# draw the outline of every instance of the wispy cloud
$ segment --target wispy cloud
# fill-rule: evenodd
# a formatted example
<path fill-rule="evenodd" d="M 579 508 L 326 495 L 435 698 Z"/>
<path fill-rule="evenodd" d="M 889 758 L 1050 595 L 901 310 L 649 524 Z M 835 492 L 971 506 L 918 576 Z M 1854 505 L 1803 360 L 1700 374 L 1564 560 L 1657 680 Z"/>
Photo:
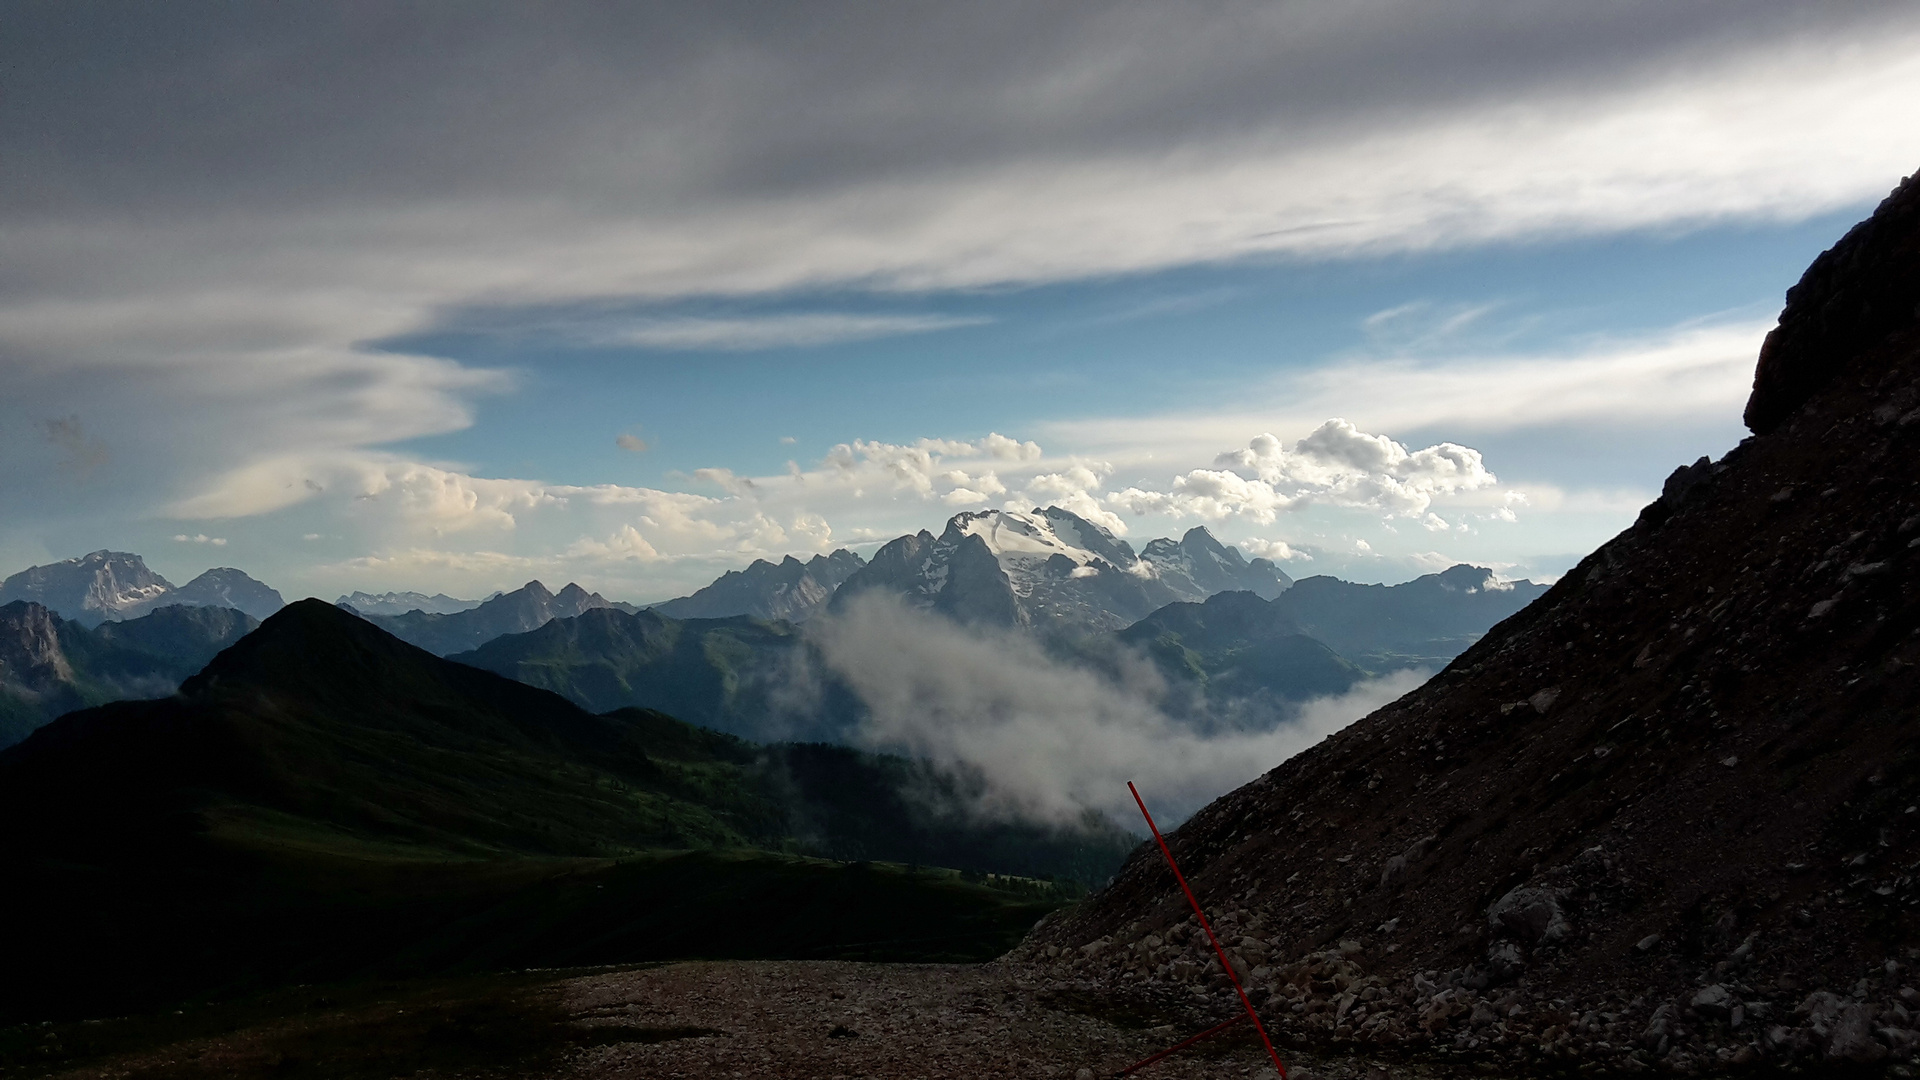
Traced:
<path fill-rule="evenodd" d="M 909 334 L 925 333 L 983 324 L 988 318 L 934 315 L 884 315 L 840 313 L 795 313 L 788 314 L 730 317 L 665 316 L 638 318 L 577 330 L 575 339 L 595 345 L 626 345 L 651 349 L 697 351 L 749 351 L 820 346 Z"/>
<path fill-rule="evenodd" d="M 1070 445 L 1129 469 L 1164 460 L 1201 459 L 1246 439 L 1249 430 L 1308 432 L 1330 415 L 1343 415 L 1369 431 L 1403 432 L 1441 429 L 1484 433 L 1577 424 L 1624 428 L 1737 414 L 1751 387 L 1754 358 L 1771 320 L 1676 327 L 1638 339 L 1597 341 L 1583 348 L 1541 353 L 1457 353 L 1340 359 L 1289 371 L 1260 385 L 1237 387 L 1217 407 L 1128 417 L 1104 417 L 1049 422 L 1039 428 L 1050 443 Z"/>

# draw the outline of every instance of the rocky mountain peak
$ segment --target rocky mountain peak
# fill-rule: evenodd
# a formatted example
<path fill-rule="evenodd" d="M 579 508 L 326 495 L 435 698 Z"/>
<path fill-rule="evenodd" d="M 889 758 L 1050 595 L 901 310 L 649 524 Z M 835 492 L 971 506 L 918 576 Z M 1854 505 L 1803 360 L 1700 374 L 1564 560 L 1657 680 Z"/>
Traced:
<path fill-rule="evenodd" d="M 654 609 L 671 618 L 724 618 L 739 615 L 801 623 L 823 606 L 845 579 L 866 564 L 847 549 L 838 549 L 829 555 L 816 555 L 804 563 L 789 553 L 777 565 L 758 558 L 743 570 L 728 571 L 710 585 L 688 596 L 654 605 Z"/>
<path fill-rule="evenodd" d="M 30 568 L 0 582 L 0 604 L 22 599 L 38 603 L 64 617 L 91 626 L 108 619 L 125 617 L 173 589 L 171 584 L 147 567 L 139 554 L 102 550 L 58 562 Z"/>
<path fill-rule="evenodd" d="M 184 585 L 147 602 L 140 610 L 153 610 L 161 606 L 184 605 L 236 609 L 256 619 L 268 618 L 286 604 L 280 593 L 238 569 L 223 567 L 207 570 Z"/>

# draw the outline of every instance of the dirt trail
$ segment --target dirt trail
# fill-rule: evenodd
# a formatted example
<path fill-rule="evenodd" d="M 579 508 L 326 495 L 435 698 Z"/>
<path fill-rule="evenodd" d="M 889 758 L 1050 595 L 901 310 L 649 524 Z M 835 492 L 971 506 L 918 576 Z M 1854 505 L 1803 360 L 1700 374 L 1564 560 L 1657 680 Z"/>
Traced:
<path fill-rule="evenodd" d="M 793 1078 L 799 1080 L 987 1077 L 1050 1080 L 1103 1077 L 1200 1029 L 1206 1017 L 1232 1015 L 1225 1000 L 1119 1000 L 1046 979 L 1034 968 L 1010 965 L 888 965 L 821 962 L 712 962 L 581 977 L 561 984 L 565 1008 L 581 1024 L 623 1030 L 633 1038 L 583 1049 L 570 1058 L 574 1077 L 628 1080 L 676 1078 Z M 1222 1037 L 1144 1069 L 1141 1080 L 1216 1080 L 1227 1077 L 1272 1077 L 1274 1072 L 1248 1031 L 1238 1038 Z M 1330 1062 L 1289 1052 L 1284 1056 L 1294 1080 L 1438 1075 L 1427 1070 L 1349 1060 Z"/>

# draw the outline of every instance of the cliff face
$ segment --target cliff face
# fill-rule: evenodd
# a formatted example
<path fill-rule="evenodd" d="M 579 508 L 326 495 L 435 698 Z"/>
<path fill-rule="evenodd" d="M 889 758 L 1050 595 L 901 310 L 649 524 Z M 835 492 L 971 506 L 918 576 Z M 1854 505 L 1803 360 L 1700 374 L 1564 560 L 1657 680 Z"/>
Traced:
<path fill-rule="evenodd" d="M 1680 468 L 1635 525 L 1587 558 L 1542 598 L 1499 625 L 1426 685 L 1204 809 L 1170 838 L 1177 858 L 1237 949 L 1274 1025 L 1293 1039 L 1434 1048 L 1537 1066 L 1561 1059 L 1628 1071 L 1820 1060 L 1871 1063 L 1912 1057 L 1920 951 L 1920 513 L 1920 183 L 1911 180 L 1806 273 L 1763 352 L 1747 417 L 1756 434 L 1720 460 Z M 1156 851 L 1140 849 L 1102 894 L 1039 929 L 1015 956 L 1117 990 L 1188 984 L 1212 995 L 1225 983 L 1192 940 L 1186 909 Z"/>

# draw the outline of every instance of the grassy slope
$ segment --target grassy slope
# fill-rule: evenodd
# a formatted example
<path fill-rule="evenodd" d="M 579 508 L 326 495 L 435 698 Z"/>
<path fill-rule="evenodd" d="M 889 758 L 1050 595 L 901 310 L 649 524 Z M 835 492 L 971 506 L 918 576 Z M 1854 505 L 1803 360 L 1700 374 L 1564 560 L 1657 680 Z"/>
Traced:
<path fill-rule="evenodd" d="M 120 703 L 68 716 L 0 755 L 0 817 L 14 825 L 0 840 L 0 924 L 11 928 L 0 1018 L 119 1010 L 182 998 L 318 980 L 695 956 L 834 956 L 906 959 L 984 957 L 1003 949 L 1062 895 L 1024 896 L 963 881 L 955 873 L 832 863 L 743 846 L 798 849 L 780 789 L 753 781 L 765 767 L 749 744 L 644 711 L 595 717 L 548 693 L 430 656 L 322 603 L 294 604 L 186 684 L 179 699 Z"/>

